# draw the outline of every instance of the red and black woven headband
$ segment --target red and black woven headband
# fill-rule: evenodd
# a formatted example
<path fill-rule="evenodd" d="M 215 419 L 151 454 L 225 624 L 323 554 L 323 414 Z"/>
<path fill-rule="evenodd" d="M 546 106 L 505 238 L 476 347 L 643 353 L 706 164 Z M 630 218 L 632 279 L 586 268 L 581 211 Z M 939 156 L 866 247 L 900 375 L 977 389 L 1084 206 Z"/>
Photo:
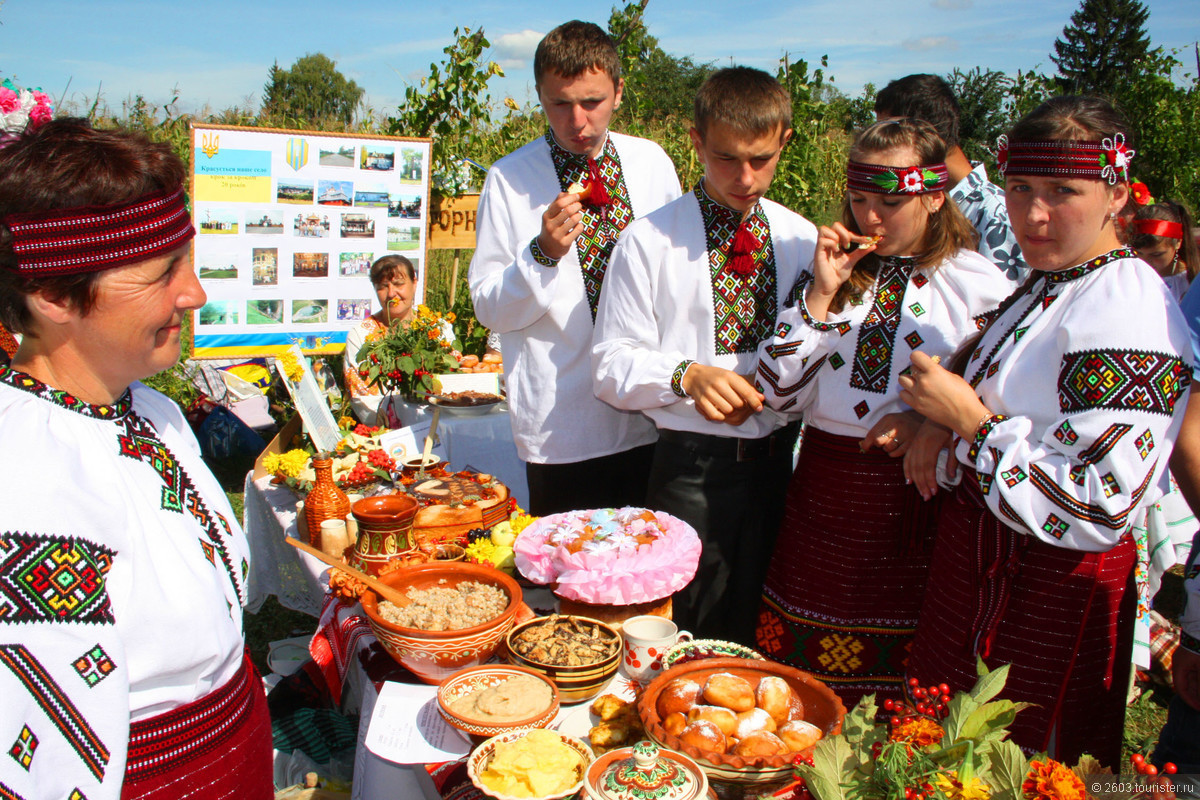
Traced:
<path fill-rule="evenodd" d="M 184 203 L 183 188 L 147 195 L 131 203 L 102 207 L 87 207 L 12 214 L 0 220 L 11 231 L 18 272 L 34 275 L 59 275 L 88 273 L 146 260 L 176 249 L 193 238 L 195 231 Z"/>
<path fill-rule="evenodd" d="M 876 193 L 910 195 L 927 194 L 945 190 L 948 183 L 948 172 L 945 163 L 907 167 L 900 167 L 871 164 L 850 160 L 847 167 L 847 186 L 849 190 Z"/>
<path fill-rule="evenodd" d="M 1126 146 L 1124 135 L 1119 132 L 1101 141 L 1047 140 L 1009 141 L 1007 136 L 998 137 L 997 159 L 1000 173 L 1005 176 L 1016 175 L 1043 176 L 1105 180 L 1111 184 L 1129 181 L 1129 166 L 1136 152 Z"/>
<path fill-rule="evenodd" d="M 1179 240 L 1183 240 L 1183 225 L 1179 222 L 1157 219 L 1139 219 L 1133 221 L 1133 227 L 1139 233 Z"/>

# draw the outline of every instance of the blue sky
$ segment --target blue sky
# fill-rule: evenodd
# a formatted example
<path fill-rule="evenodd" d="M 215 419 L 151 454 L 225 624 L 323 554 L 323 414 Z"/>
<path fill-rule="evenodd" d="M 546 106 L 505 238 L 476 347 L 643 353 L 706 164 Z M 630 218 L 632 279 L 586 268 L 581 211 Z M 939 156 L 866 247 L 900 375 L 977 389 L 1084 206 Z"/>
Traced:
<path fill-rule="evenodd" d="M 13 76 L 20 85 L 38 86 L 84 111 L 97 96 L 117 111 L 135 93 L 160 106 L 178 93 L 181 110 L 219 109 L 234 105 L 258 107 L 270 64 L 286 67 L 306 53 L 321 51 L 335 60 L 340 70 L 364 88 L 371 107 L 386 116 L 403 96 L 404 87 L 427 73 L 430 62 L 440 60 L 456 26 L 484 29 L 493 45 L 489 55 L 506 69 L 506 78 L 492 80 L 492 97 L 510 96 L 521 102 L 533 99 L 531 60 L 536 43 L 546 31 L 572 16 L 606 25 L 613 2 L 546 3 L 542 0 L 463 0 L 451 3 L 369 0 L 347 3 L 259 0 L 207 0 L 197 3 L 137 0 L 1 0 L 0 5 L 0 76 Z M 1048 55 L 1079 0 L 790 0 L 730 2 L 650 0 L 646 17 L 650 32 L 667 52 L 721 65 L 737 62 L 774 71 L 783 53 L 815 63 L 827 53 L 828 71 L 842 90 L 855 95 L 867 81 L 878 85 L 911 72 L 947 73 L 955 67 L 1054 72 Z M 1187 49 L 1180 55 L 1191 75 L 1197 70 L 1191 44 L 1200 38 L 1200 3 L 1195 0 L 1147 0 L 1151 13 L 1148 28 L 1153 45 Z"/>

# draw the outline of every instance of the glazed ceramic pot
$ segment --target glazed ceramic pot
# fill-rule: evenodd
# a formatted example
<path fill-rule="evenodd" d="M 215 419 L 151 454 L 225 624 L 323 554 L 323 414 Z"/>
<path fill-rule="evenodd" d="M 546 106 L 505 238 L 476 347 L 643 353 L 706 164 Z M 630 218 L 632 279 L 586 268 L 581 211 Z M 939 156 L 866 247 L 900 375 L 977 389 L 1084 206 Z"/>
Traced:
<path fill-rule="evenodd" d="M 356 501 L 350 509 L 358 525 L 357 539 L 349 560 L 350 565 L 377 578 L 392 560 L 415 549 L 411 534 L 414 519 L 419 506 L 413 498 L 402 494 L 371 497 Z"/>
<path fill-rule="evenodd" d="M 526 628 L 546 621 L 547 617 L 538 617 L 519 624 L 510 631 L 506 640 L 506 657 L 511 663 L 528 668 L 545 675 L 557 685 L 562 704 L 572 704 L 591 699 L 610 681 L 620 665 L 623 649 L 619 634 L 614 627 L 594 619 L 579 617 L 582 622 L 598 626 L 616 639 L 617 644 L 612 654 L 596 662 L 579 666 L 559 666 L 543 662 L 520 654 L 513 646 L 513 642 Z"/>
<path fill-rule="evenodd" d="M 695 761 L 683 754 L 660 748 L 651 741 L 644 740 L 632 746 L 612 750 L 596 759 L 589 767 L 584 785 L 589 800 L 702 800 L 710 795 L 707 777 Z"/>
<path fill-rule="evenodd" d="M 463 562 L 435 562 L 395 570 L 381 576 L 380 580 L 403 593 L 410 589 L 452 588 L 465 581 L 474 581 L 495 586 L 508 595 L 509 603 L 500 615 L 477 626 L 460 630 L 428 631 L 405 627 L 388 621 L 379 612 L 379 597 L 369 589 L 361 596 L 360 601 L 371 629 L 380 643 L 392 657 L 426 683 L 435 684 L 463 669 L 481 664 L 490 658 L 511 628 L 516 615 L 522 606 L 522 591 L 513 578 L 491 567 Z"/>

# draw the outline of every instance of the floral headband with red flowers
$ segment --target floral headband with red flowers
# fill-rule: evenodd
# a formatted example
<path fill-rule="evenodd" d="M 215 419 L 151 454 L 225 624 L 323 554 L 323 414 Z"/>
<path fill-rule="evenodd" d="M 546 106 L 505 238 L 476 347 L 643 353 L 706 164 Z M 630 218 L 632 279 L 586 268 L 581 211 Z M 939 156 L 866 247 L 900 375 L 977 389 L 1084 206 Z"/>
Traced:
<path fill-rule="evenodd" d="M 946 190 L 949 178 L 945 163 L 907 167 L 887 166 L 860 162 L 852 160 L 847 165 L 847 188 L 851 190 L 873 193 L 911 195 L 927 194 Z"/>
<path fill-rule="evenodd" d="M 0 219 L 0 223 L 10 230 L 18 272 L 36 276 L 78 274 L 95 272 L 160 256 L 190 241 L 195 234 L 181 187 L 171 191 L 148 194 L 129 203 L 100 207 L 86 207 L 11 214 Z"/>
<path fill-rule="evenodd" d="M 1105 180 L 1111 185 L 1119 181 L 1129 183 L 1129 167 L 1136 151 L 1127 147 L 1123 133 L 1119 132 L 1098 142 L 1067 140 L 1031 140 L 1010 142 L 1006 135 L 999 136 L 997 158 L 1000 175 L 1019 175 L 1048 176 Z"/>

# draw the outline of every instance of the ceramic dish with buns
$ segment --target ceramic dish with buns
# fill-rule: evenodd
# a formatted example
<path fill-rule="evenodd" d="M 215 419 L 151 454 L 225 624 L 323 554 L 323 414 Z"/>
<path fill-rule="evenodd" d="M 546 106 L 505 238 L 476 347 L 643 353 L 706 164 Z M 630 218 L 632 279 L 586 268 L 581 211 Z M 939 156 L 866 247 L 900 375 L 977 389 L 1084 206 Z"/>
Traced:
<path fill-rule="evenodd" d="M 770 783 L 789 779 L 794 757 L 810 753 L 820 739 L 840 732 L 846 709 L 831 689 L 807 673 L 773 661 L 733 658 L 709 658 L 679 664 L 665 671 L 646 688 L 639 700 L 638 710 L 648 736 L 659 745 L 685 753 L 698 761 L 711 779 L 732 783 Z"/>

